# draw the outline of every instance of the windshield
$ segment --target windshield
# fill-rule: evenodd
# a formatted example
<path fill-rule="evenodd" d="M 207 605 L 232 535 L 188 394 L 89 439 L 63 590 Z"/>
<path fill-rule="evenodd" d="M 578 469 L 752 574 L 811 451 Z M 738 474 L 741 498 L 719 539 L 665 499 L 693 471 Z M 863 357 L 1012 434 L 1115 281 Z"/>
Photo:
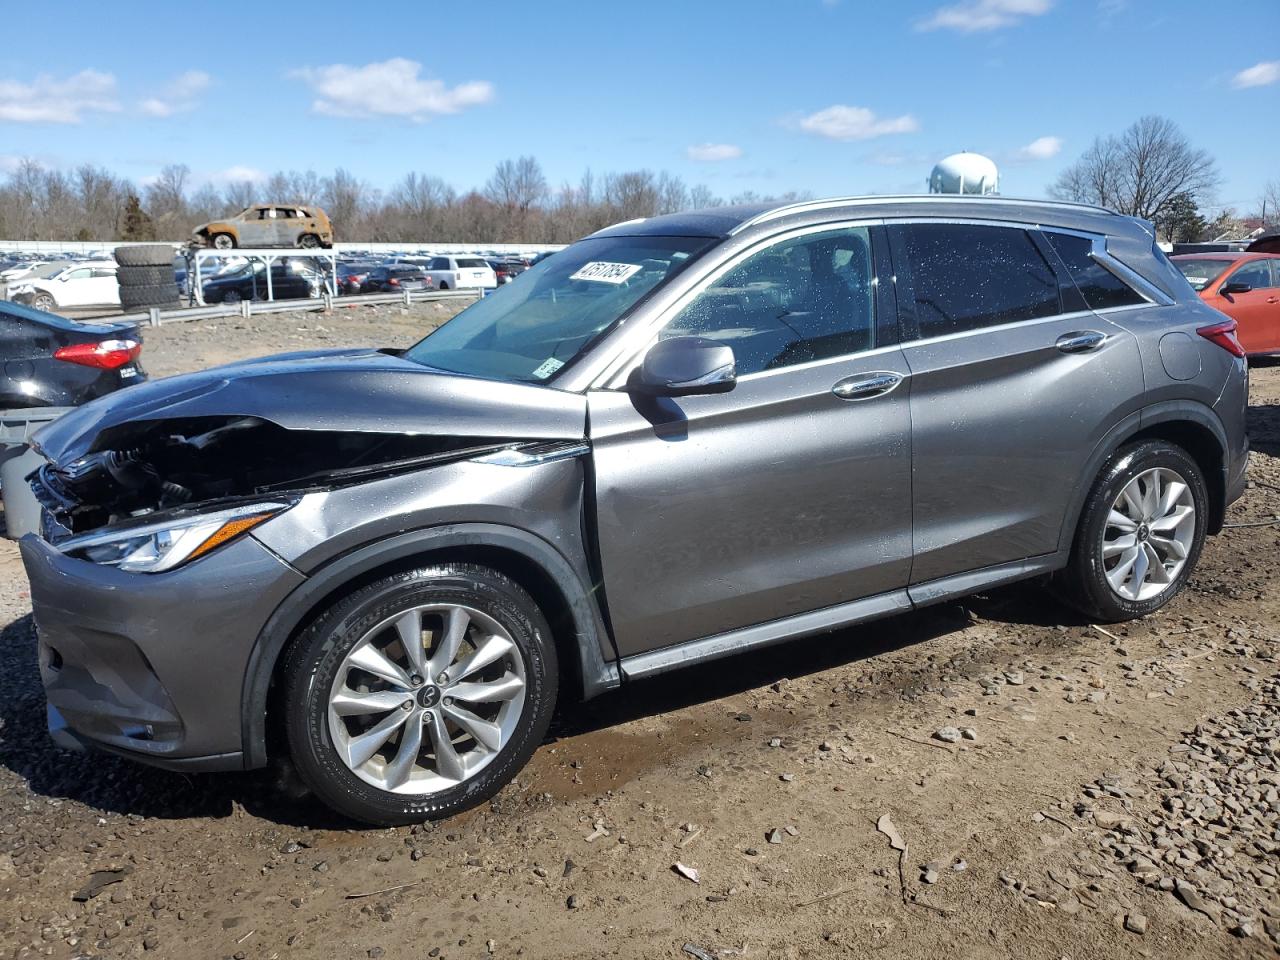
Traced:
<path fill-rule="evenodd" d="M 524 273 L 517 283 L 506 284 L 473 305 L 404 353 L 405 358 L 437 369 L 486 378 L 536 383 L 545 382 L 577 357 L 637 303 L 684 268 L 717 241 L 704 238 L 676 237 L 616 237 L 582 240 Z"/>
<path fill-rule="evenodd" d="M 1187 260 L 1178 259 L 1172 261 L 1196 291 L 1201 291 L 1211 284 L 1233 264 L 1232 260 L 1206 258 Z"/>

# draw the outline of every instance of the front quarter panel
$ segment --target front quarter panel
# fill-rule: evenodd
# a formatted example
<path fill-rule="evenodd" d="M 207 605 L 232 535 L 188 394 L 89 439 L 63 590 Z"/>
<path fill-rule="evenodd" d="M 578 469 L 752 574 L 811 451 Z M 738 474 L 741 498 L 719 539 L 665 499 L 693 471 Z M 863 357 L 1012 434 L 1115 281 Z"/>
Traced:
<path fill-rule="evenodd" d="M 581 459 L 567 459 L 525 468 L 466 461 L 444 465 L 361 484 L 308 494 L 293 509 L 262 529 L 257 538 L 296 568 L 308 574 L 343 554 L 373 542 L 406 532 L 440 525 L 472 523 L 496 524 L 526 531 L 548 542 L 585 574 L 586 565 L 582 534 L 584 470 Z"/>

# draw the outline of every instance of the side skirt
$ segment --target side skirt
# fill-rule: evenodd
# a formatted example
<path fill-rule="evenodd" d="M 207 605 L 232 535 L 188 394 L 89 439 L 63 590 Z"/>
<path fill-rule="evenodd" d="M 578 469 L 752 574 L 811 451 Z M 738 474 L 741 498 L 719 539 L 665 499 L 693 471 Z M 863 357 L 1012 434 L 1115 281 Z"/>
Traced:
<path fill-rule="evenodd" d="M 1047 574 L 1064 566 L 1067 561 L 1066 553 L 1055 553 L 972 571 L 845 603 L 626 657 L 619 662 L 624 680 L 635 680 L 659 675 L 691 664 L 710 661 L 770 646 L 804 636 L 831 631 L 862 622 L 907 612 L 925 606 L 974 593 L 983 589 Z"/>

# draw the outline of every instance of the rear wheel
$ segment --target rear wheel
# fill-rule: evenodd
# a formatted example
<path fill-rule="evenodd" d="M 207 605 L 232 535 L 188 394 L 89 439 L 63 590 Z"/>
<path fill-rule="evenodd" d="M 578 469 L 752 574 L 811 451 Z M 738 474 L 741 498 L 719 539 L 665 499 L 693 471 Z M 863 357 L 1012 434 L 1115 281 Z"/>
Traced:
<path fill-rule="evenodd" d="M 1089 617 L 1108 622 L 1132 619 L 1149 614 L 1170 601 L 1181 590 L 1199 558 L 1206 534 L 1208 498 L 1202 471 L 1183 449 L 1162 441 L 1145 441 L 1120 450 L 1108 463 L 1087 498 L 1064 579 L 1068 599 Z"/>
<path fill-rule="evenodd" d="M 326 611 L 292 646 L 284 666 L 284 720 L 290 753 L 301 777 L 324 802 L 343 814 L 369 823 L 392 825 L 445 817 L 479 804 L 497 792 L 525 764 L 545 734 L 558 691 L 555 647 L 542 612 L 519 586 L 498 572 L 470 564 L 445 564 L 394 575 L 365 586 Z"/>
<path fill-rule="evenodd" d="M 450 285 L 446 282 L 442 281 L 439 287 L 440 290 L 448 290 Z"/>

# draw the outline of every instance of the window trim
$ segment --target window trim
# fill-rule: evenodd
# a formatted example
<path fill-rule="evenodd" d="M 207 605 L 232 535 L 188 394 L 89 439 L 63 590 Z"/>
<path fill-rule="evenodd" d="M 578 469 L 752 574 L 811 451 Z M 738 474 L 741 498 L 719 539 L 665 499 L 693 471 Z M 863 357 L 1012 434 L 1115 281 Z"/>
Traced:
<path fill-rule="evenodd" d="M 876 315 L 873 331 L 873 345 L 870 349 L 742 375 L 738 382 L 746 382 L 764 376 L 772 376 L 853 357 L 860 357 L 898 348 L 898 343 L 879 343 L 883 326 L 881 312 L 894 307 L 892 299 L 883 296 L 880 269 L 883 261 L 876 249 L 885 243 L 883 231 L 876 231 L 885 224 L 882 218 L 859 218 L 796 227 L 763 237 L 717 264 L 680 294 L 678 298 L 658 313 L 642 328 L 637 328 L 588 386 L 588 390 L 621 390 L 625 388 L 627 378 L 646 352 L 655 344 L 661 331 L 698 296 L 722 277 L 754 255 L 780 243 L 811 235 L 849 229 L 866 229 L 871 246 L 873 302 Z"/>

